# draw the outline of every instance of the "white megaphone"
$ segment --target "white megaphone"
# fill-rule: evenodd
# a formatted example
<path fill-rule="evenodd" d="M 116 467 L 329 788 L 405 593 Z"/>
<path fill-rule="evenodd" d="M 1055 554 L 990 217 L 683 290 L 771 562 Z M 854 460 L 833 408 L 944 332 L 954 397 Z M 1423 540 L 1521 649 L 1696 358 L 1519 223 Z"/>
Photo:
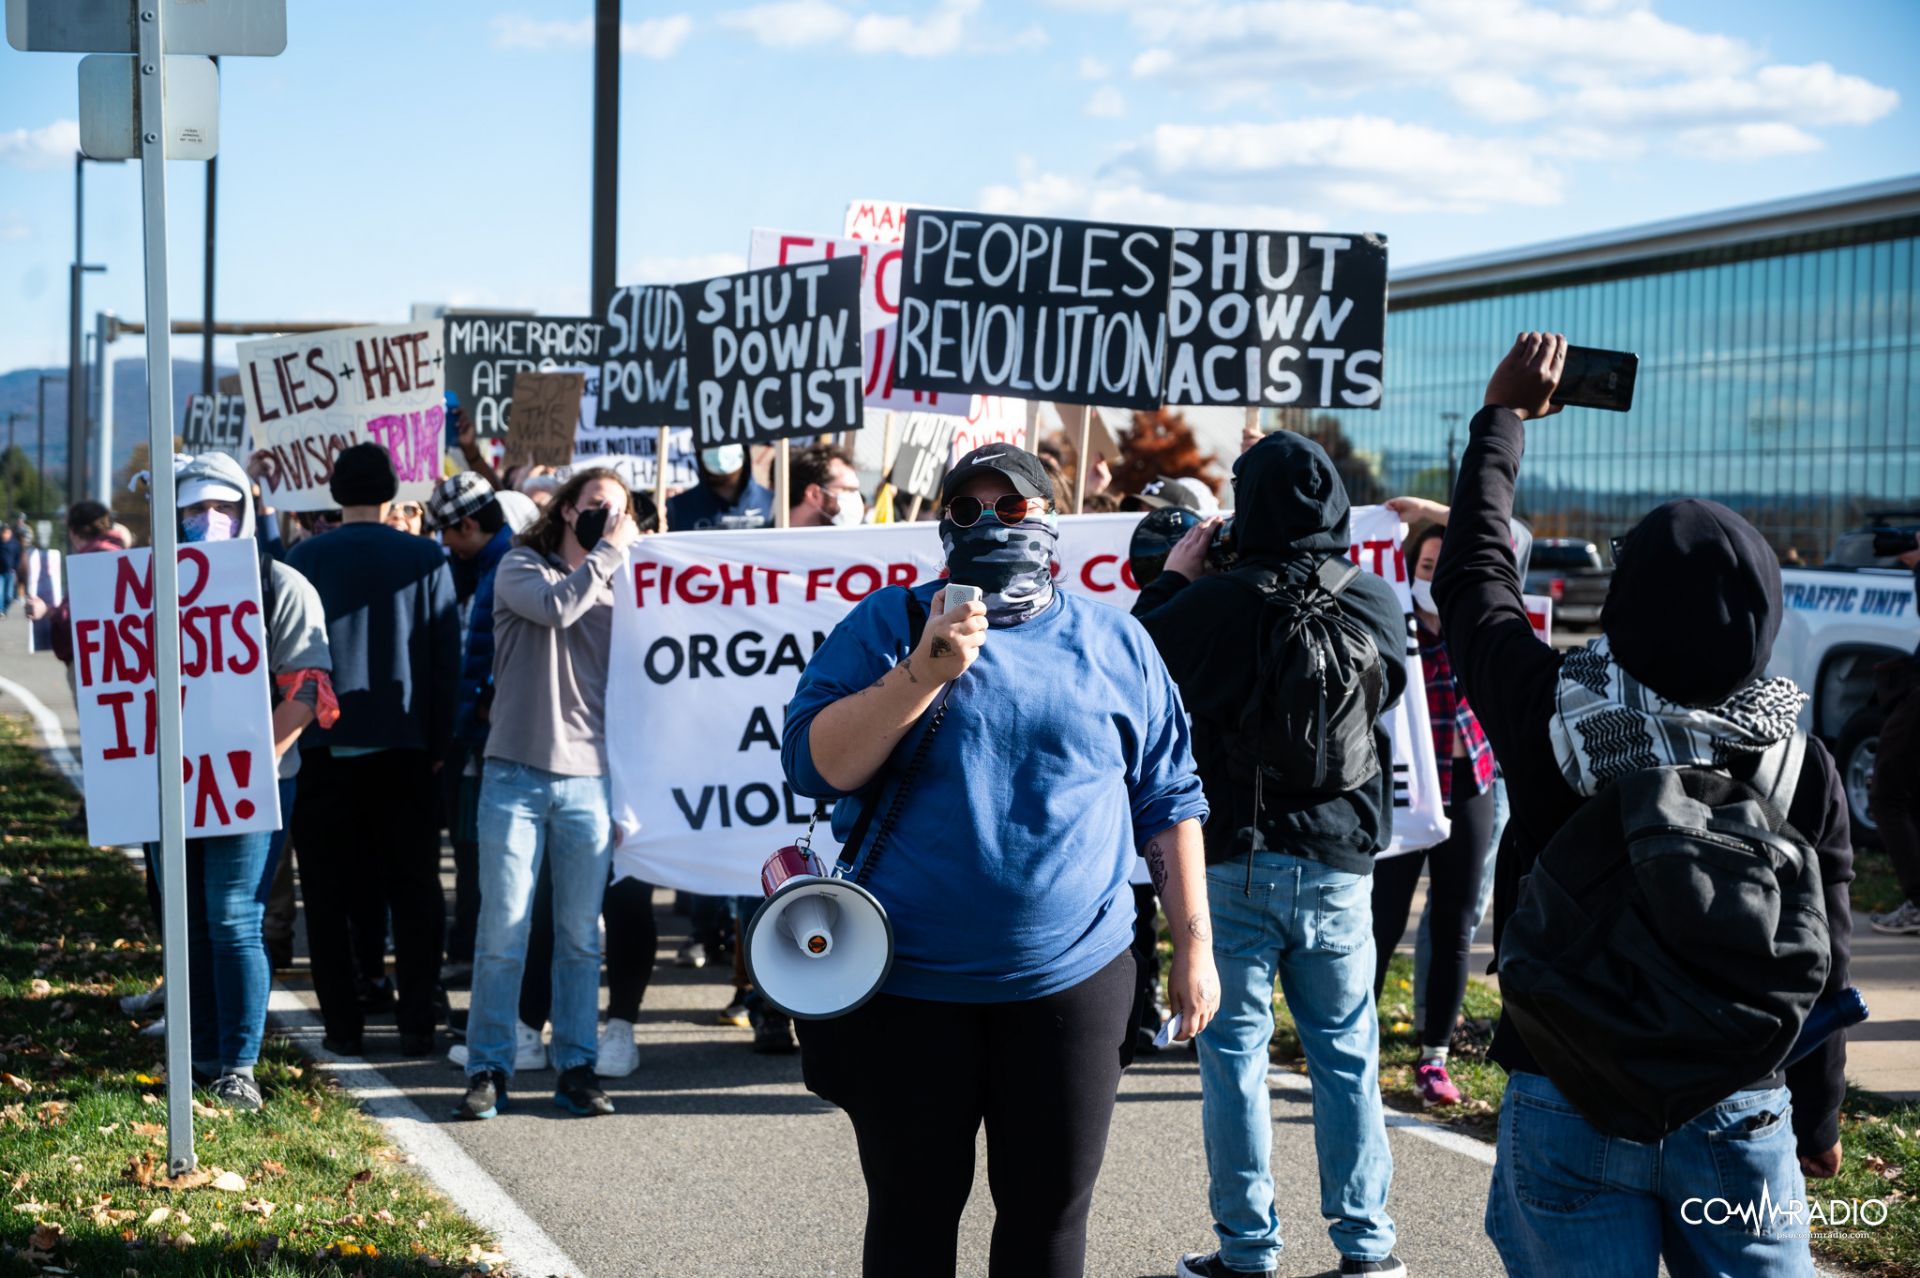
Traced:
<path fill-rule="evenodd" d="M 767 897 L 746 928 L 745 959 L 750 979 L 765 1000 L 784 1014 L 803 1020 L 832 1018 L 857 1009 L 877 992 L 889 973 L 893 959 L 892 926 L 882 906 L 864 887 L 834 874 L 823 873 L 817 857 L 805 844 L 779 850 L 762 865 L 762 885 Z"/>

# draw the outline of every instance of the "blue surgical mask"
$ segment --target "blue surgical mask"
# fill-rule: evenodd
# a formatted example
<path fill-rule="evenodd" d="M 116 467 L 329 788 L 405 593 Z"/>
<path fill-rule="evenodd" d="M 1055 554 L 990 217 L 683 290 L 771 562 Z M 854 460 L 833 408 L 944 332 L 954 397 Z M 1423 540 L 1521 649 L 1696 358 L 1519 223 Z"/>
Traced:
<path fill-rule="evenodd" d="M 969 528 L 960 528 L 944 518 L 939 525 L 950 580 L 982 589 L 990 627 L 1015 625 L 1045 610 L 1054 599 L 1052 568 L 1057 555 L 1058 529 L 1055 517 L 1047 514 L 1009 527 L 989 513 Z"/>
<path fill-rule="evenodd" d="M 209 542 L 233 540 L 237 535 L 238 521 L 229 515 L 214 511 L 201 511 L 187 514 L 182 519 L 182 532 L 185 542 Z"/>
<path fill-rule="evenodd" d="M 703 449 L 700 454 L 703 466 L 709 474 L 719 477 L 731 476 L 744 466 L 746 459 L 745 446 L 734 444 Z"/>

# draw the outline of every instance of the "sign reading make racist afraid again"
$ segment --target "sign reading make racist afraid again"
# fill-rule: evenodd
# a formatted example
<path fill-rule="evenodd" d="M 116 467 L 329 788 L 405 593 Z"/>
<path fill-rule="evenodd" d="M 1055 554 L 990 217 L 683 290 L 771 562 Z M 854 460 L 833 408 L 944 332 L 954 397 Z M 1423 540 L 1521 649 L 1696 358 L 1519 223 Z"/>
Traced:
<path fill-rule="evenodd" d="M 895 384 L 909 390 L 998 395 L 1149 410 L 1159 408 L 1165 368 L 1168 288 L 1172 231 L 1162 228 L 913 209 L 907 211 Z"/>
<path fill-rule="evenodd" d="M 1382 362 L 1387 294 L 1387 248 L 1380 236 L 1179 229 L 1173 231 L 1171 289 L 1168 305 L 1170 346 L 1164 394 L 1167 405 L 1379 407 L 1382 394 Z"/>
<path fill-rule="evenodd" d="M 253 539 L 185 545 L 178 550 L 186 834 L 189 839 L 276 830 L 281 826 L 271 724 L 266 625 L 262 614 L 259 556 Z M 112 800 L 87 804 L 88 838 L 97 845 L 135 844 L 159 839 L 156 691 L 153 651 L 152 551 L 138 550 L 73 556 L 68 562 L 75 680 L 87 792 Z"/>
<path fill-rule="evenodd" d="M 615 603 L 607 705 L 645 708 L 644 713 L 609 714 L 606 731 L 614 818 L 622 830 L 614 872 L 676 889 L 715 895 L 754 894 L 762 860 L 803 833 L 815 805 L 788 790 L 779 758 L 784 712 L 808 659 L 859 601 L 880 588 L 932 580 L 941 570 L 940 542 L 928 524 L 894 524 L 859 528 L 674 533 L 642 539 L 614 581 Z M 1395 850 L 1429 846 L 1446 838 L 1417 649 L 1405 654 L 1409 694 L 1385 719 L 1394 750 Z M 1138 599 L 1127 556 L 1137 514 L 1063 517 L 1058 585 L 1069 592 L 1125 610 Z M 1351 555 L 1360 566 L 1389 580 L 1404 608 L 1411 609 L 1398 517 L 1382 507 L 1354 511 Z M 823 820 L 814 845 L 831 858 L 831 837 Z"/>
<path fill-rule="evenodd" d="M 864 378 L 861 339 L 861 260 L 851 256 L 739 273 L 678 287 L 686 315 L 687 372 L 695 409 L 696 439 L 700 447 L 753 443 L 857 430 L 862 426 Z"/>
<path fill-rule="evenodd" d="M 362 327 L 242 343 L 237 349 L 248 422 L 255 448 L 265 454 L 261 476 L 266 504 L 290 512 L 337 508 L 328 489 L 335 457 L 348 446 L 371 441 L 389 450 L 399 479 L 398 499 L 423 502 L 441 475 L 445 420 L 441 320 L 416 324 Z"/>
<path fill-rule="evenodd" d="M 446 388 L 453 392 L 480 439 L 496 438 L 504 434 L 514 379 L 518 373 L 589 364 L 596 358 L 602 325 L 589 317 L 539 317 L 499 314 L 464 314 L 445 317 Z"/>

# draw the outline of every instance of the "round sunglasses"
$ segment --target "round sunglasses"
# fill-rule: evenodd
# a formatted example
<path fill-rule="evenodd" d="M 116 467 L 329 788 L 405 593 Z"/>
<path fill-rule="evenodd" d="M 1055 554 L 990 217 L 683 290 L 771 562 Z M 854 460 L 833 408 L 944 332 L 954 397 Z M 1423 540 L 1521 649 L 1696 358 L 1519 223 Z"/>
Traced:
<path fill-rule="evenodd" d="M 994 500 L 990 505 L 972 496 L 961 496 L 950 499 L 945 508 L 946 518 L 959 528 L 972 528 L 990 508 L 1002 525 L 1016 526 L 1045 507 L 1044 499 L 1023 497 L 1017 494 L 1006 494 Z"/>

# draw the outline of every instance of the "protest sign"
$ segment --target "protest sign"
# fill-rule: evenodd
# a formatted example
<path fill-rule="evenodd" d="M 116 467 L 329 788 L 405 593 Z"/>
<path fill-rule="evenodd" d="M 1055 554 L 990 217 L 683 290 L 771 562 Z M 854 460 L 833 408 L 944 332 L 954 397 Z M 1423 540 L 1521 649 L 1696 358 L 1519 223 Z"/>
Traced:
<path fill-rule="evenodd" d="M 622 831 L 615 873 L 678 889 L 717 895 L 756 893 L 758 868 L 769 852 L 803 834 L 815 805 L 787 789 L 778 756 L 784 711 L 808 658 L 859 600 L 881 587 L 932 580 L 941 568 L 940 540 L 926 526 L 899 524 L 846 529 L 677 533 L 641 539 L 626 570 L 614 576 L 615 604 L 607 705 L 645 708 L 644 712 L 609 714 L 606 731 L 614 816 Z M 1445 838 L 1418 654 L 1406 653 L 1409 693 L 1385 720 L 1394 746 L 1396 849 L 1426 846 Z M 1063 517 L 1058 582 L 1064 590 L 1126 610 L 1138 597 L 1126 556 L 1138 515 Z M 1404 608 L 1411 609 L 1396 515 L 1372 506 L 1355 512 L 1353 556 L 1360 565 L 1389 579 Z M 831 838 L 822 822 L 815 845 L 832 857 Z"/>
<path fill-rule="evenodd" d="M 1264 405 L 1315 407 L 1379 407 L 1382 392 L 1381 367 L 1386 305 L 1387 249 L 1382 236 L 1178 229 L 1173 232 L 1165 402 L 1170 405 Z"/>
<path fill-rule="evenodd" d="M 271 726 L 266 624 L 262 612 L 258 550 L 253 539 L 185 545 L 178 552 L 186 836 L 191 839 L 279 829 L 277 773 Z M 68 565 L 73 629 L 73 663 L 86 791 L 113 801 L 87 803 L 88 838 L 97 845 L 135 844 L 159 839 L 156 690 L 153 650 L 152 551 L 143 549 L 73 556 Z"/>
<path fill-rule="evenodd" d="M 604 467 L 615 470 L 631 490 L 653 493 L 656 487 L 655 460 L 663 427 L 630 428 L 601 426 L 597 418 L 601 366 L 597 364 L 551 370 L 579 374 L 584 381 L 570 463 L 571 468 Z M 669 488 L 677 490 L 698 482 L 690 427 L 664 428 L 669 438 Z"/>
<path fill-rule="evenodd" d="M 685 309 L 681 295 L 672 285 L 635 285 L 618 288 L 609 300 L 596 360 L 600 373 L 596 423 L 611 428 L 688 425 L 693 421 L 687 372 Z"/>
<path fill-rule="evenodd" d="M 526 371 L 515 375 L 506 447 L 509 458 L 557 467 L 571 464 L 575 454 L 575 437 L 582 410 L 585 374 L 575 371 Z"/>
<path fill-rule="evenodd" d="M 906 213 L 911 206 L 898 202 L 855 200 L 848 205 L 843 224 L 843 233 L 846 238 L 892 244 L 900 244 L 904 238 Z"/>
<path fill-rule="evenodd" d="M 888 475 L 889 482 L 903 494 L 937 501 L 941 482 L 953 457 L 953 437 L 957 419 L 950 416 L 931 413 L 904 414 L 898 449 Z"/>
<path fill-rule="evenodd" d="M 216 391 L 222 395 L 228 395 L 237 397 L 242 395 L 241 383 L 238 373 L 221 375 L 216 382 Z"/>
<path fill-rule="evenodd" d="M 264 453 L 262 479 L 266 504 L 288 511 L 326 510 L 338 506 L 328 491 L 335 456 L 346 447 L 370 441 L 388 449 L 399 479 L 398 499 L 423 502 L 441 476 L 445 417 L 441 320 L 422 323 L 336 330 L 243 343 L 238 348 L 249 430 L 256 450 Z"/>
<path fill-rule="evenodd" d="M 189 395 L 182 433 L 182 447 L 185 452 L 196 455 L 209 452 L 220 452 L 244 462 L 246 455 L 246 410 L 244 398 L 236 394 L 202 395 Z"/>
<path fill-rule="evenodd" d="M 855 256 L 762 269 L 679 286 L 686 317 L 687 376 L 696 407 L 697 440 L 701 447 L 757 443 L 859 429 L 863 425 L 860 319 L 861 263 Z"/>
<path fill-rule="evenodd" d="M 955 460 L 978 448 L 997 443 L 1010 445 L 1024 449 L 1028 443 L 1027 405 L 1024 401 L 1000 396 L 975 396 L 969 415 L 955 425 L 950 459 Z"/>
<path fill-rule="evenodd" d="M 465 314 L 445 317 L 446 387 L 453 392 L 480 439 L 494 438 L 505 434 L 515 375 L 524 371 L 586 365 L 596 359 L 603 324 L 589 317 L 539 317 L 499 314 Z"/>
<path fill-rule="evenodd" d="M 863 398 L 867 408 L 957 414 L 969 412 L 972 397 L 905 390 L 893 384 L 902 251 L 898 245 L 851 238 L 835 238 L 761 229 L 752 232 L 748 262 L 751 269 L 852 256 L 862 259 L 861 320 L 864 366 Z"/>
<path fill-rule="evenodd" d="M 1144 409 L 1158 408 L 1164 379 L 1171 231 L 1161 228 L 912 209 L 907 214 L 895 383 L 910 390 L 1007 395 Z"/>

